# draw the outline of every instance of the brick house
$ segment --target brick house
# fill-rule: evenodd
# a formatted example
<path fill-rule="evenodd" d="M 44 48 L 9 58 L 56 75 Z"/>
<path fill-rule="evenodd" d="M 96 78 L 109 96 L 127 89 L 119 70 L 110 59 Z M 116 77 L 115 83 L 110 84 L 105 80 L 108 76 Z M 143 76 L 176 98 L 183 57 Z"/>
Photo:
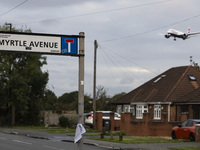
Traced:
<path fill-rule="evenodd" d="M 121 113 L 121 117 L 120 130 L 124 132 L 128 135 L 145 136 L 171 136 L 171 128 L 179 123 L 184 120 L 193 118 L 194 119 L 200 119 L 200 87 L 199 89 L 200 81 L 200 72 L 199 68 L 191 66 L 182 66 L 178 67 L 172 68 L 166 71 L 147 82 L 130 92 L 121 97 L 113 103 L 115 104 L 116 112 Z"/>

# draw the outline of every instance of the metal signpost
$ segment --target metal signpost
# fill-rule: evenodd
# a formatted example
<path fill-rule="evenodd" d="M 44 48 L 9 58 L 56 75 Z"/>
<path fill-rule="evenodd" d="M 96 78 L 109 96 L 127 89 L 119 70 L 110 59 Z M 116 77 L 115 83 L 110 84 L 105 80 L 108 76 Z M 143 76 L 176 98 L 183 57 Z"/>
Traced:
<path fill-rule="evenodd" d="M 13 52 L 32 53 L 36 53 L 54 55 L 76 56 L 79 57 L 79 82 L 78 89 L 79 87 L 78 98 L 78 123 L 83 125 L 84 121 L 84 54 L 84 41 L 85 37 L 84 32 L 80 32 L 79 35 L 64 35 L 44 34 L 32 33 L 6 32 L 0 31 L 0 51 L 7 52 Z M 78 143 L 78 149 L 80 150 L 82 149 L 83 141 L 81 138 Z M 79 51 L 78 49 L 79 46 Z"/>
<path fill-rule="evenodd" d="M 9 32 L 0 32 L 0 50 L 5 51 L 16 52 L 23 52 L 38 53 L 47 54 L 58 55 L 62 55 L 79 56 L 78 51 L 78 38 L 82 37 L 81 36 L 77 35 L 61 35 L 45 34 L 29 33 Z"/>

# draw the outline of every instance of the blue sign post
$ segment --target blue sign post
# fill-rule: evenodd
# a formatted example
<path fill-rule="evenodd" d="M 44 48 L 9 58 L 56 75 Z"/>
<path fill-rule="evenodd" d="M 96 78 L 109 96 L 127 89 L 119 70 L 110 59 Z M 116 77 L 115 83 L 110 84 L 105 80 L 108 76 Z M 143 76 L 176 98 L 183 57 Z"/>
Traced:
<path fill-rule="evenodd" d="M 61 53 L 64 54 L 77 54 L 78 49 L 77 38 L 71 37 L 60 37 L 62 38 L 61 41 L 62 39 L 61 44 Z"/>

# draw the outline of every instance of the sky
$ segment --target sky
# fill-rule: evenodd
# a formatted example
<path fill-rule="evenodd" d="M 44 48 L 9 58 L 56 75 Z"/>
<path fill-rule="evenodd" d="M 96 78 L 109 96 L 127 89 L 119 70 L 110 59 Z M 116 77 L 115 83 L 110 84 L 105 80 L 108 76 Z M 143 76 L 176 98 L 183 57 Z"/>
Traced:
<path fill-rule="evenodd" d="M 191 65 L 190 60 L 190 55 L 195 63 L 200 63 L 200 43 L 199 45 L 200 35 L 192 37 L 186 40 L 178 39 L 174 42 L 173 38 L 166 39 L 164 36 L 170 28 L 186 32 L 190 26 L 191 32 L 196 32 L 200 31 L 200 0 L 143 0 L 141 1 L 135 0 L 47 0 L 43 1 L 39 0 L 0 0 L 0 27 L 6 22 L 11 23 L 14 28 L 30 28 L 33 33 L 63 34 L 66 35 L 77 35 L 81 32 L 85 32 L 85 70 L 84 93 L 93 97 L 94 47 L 94 40 L 97 40 L 98 45 L 97 52 L 97 70 L 96 85 L 103 87 L 107 90 L 107 94 L 112 97 L 114 95 L 123 92 L 129 92 L 165 71 L 173 67 Z M 47 65 L 43 66 L 42 70 L 49 72 L 49 80 L 47 88 L 53 91 L 58 97 L 63 94 L 78 90 L 78 57 L 47 55 Z"/>

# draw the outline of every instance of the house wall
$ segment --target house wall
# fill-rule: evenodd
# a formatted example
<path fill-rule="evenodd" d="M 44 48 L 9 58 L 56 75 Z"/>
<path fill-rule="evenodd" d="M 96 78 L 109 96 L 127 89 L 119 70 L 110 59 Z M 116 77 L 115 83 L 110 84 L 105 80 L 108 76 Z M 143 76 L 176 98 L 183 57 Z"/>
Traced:
<path fill-rule="evenodd" d="M 152 120 L 150 116 L 151 116 L 150 113 L 144 113 L 143 115 L 143 119 L 132 119 L 132 115 L 129 113 L 125 113 L 121 114 L 121 119 L 120 130 L 128 135 L 135 136 L 171 136 L 171 129 L 174 125 L 173 123 L 169 123 L 167 119 L 168 119 L 166 114 L 162 114 L 162 120 Z"/>
<path fill-rule="evenodd" d="M 189 119 L 193 119 L 194 117 L 193 118 L 194 113 L 193 112 L 193 108 L 191 104 L 189 107 Z"/>
<path fill-rule="evenodd" d="M 170 114 L 170 118 L 168 118 L 168 107 L 169 105 L 162 105 L 161 108 L 161 119 L 159 120 L 154 120 L 154 110 L 153 105 L 149 105 L 149 108 L 148 113 L 143 113 L 143 119 L 137 119 L 130 113 L 122 113 L 121 116 L 120 130 L 128 135 L 135 136 L 171 136 L 171 128 L 177 125 L 183 121 L 188 119 L 192 119 L 193 117 L 193 109 L 192 105 L 189 105 L 189 113 L 182 114 L 181 109 L 181 105 L 170 105 Z"/>
<path fill-rule="evenodd" d="M 110 118 L 111 122 L 111 131 L 115 131 L 120 129 L 120 131 L 124 132 L 128 135 L 133 136 L 171 136 L 171 128 L 177 125 L 183 121 L 188 119 L 192 119 L 193 117 L 193 108 L 191 104 L 189 107 L 189 113 L 182 114 L 181 109 L 181 105 L 170 105 L 170 118 L 168 118 L 169 108 L 168 110 L 169 105 L 161 105 L 161 119 L 159 120 L 155 120 L 154 117 L 154 105 L 149 103 L 148 108 L 148 113 L 143 113 L 143 118 L 141 119 L 136 119 L 135 115 L 132 115 L 132 113 L 121 113 L 121 120 L 114 120 L 114 114 L 111 114 Z M 101 130 L 103 129 L 102 125 L 103 127 L 102 117 L 98 117 L 98 129 Z"/>
<path fill-rule="evenodd" d="M 170 110 L 170 121 L 176 121 L 177 120 L 176 117 L 177 119 L 176 110 L 176 106 L 175 105 L 171 105 Z"/>

